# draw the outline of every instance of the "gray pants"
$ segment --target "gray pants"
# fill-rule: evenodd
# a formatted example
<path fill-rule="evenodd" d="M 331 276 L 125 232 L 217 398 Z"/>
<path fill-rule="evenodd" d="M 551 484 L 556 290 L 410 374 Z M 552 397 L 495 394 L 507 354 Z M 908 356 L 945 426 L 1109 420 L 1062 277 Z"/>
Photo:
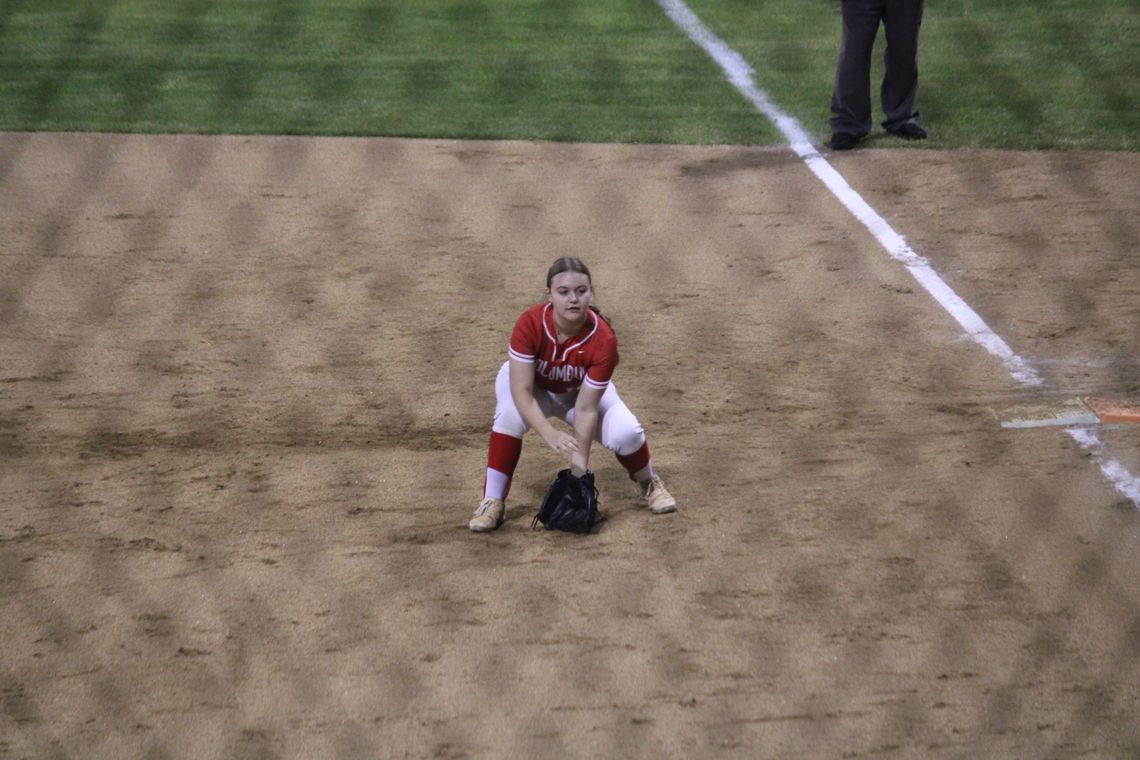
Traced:
<path fill-rule="evenodd" d="M 918 114 L 914 110 L 918 80 L 918 40 L 924 0 L 841 0 L 842 32 L 834 89 L 830 107 L 833 115 L 830 121 L 831 130 L 863 136 L 872 130 L 870 87 L 871 56 L 880 21 L 885 29 L 885 74 L 881 89 L 881 105 L 885 118 L 882 125 L 889 131 L 915 119 Z"/>

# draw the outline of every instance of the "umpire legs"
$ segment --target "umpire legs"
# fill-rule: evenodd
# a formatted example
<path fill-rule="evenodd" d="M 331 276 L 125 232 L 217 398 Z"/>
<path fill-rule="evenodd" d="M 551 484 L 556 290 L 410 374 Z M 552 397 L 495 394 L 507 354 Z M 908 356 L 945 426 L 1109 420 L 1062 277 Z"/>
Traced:
<path fill-rule="evenodd" d="M 871 133 L 872 125 L 870 86 L 871 56 L 880 21 L 885 29 L 885 73 L 880 92 L 885 128 L 890 131 L 914 119 L 917 115 L 914 111 L 918 78 L 917 60 L 919 31 L 924 0 L 841 0 L 842 31 L 834 88 L 830 106 L 833 115 L 829 122 L 833 131 L 861 136 Z"/>
<path fill-rule="evenodd" d="M 891 131 L 918 117 L 914 109 L 918 83 L 918 41 L 923 8 L 923 0 L 887 0 L 883 20 L 886 42 L 885 59 L 885 74 L 881 89 L 881 104 L 885 119 L 883 123 L 884 128 Z"/>
<path fill-rule="evenodd" d="M 830 108 L 833 116 L 829 122 L 833 131 L 861 136 L 868 134 L 872 127 L 870 91 L 870 73 L 872 49 L 882 14 L 882 0 L 843 0 L 841 6 L 842 28 L 835 82 Z"/>

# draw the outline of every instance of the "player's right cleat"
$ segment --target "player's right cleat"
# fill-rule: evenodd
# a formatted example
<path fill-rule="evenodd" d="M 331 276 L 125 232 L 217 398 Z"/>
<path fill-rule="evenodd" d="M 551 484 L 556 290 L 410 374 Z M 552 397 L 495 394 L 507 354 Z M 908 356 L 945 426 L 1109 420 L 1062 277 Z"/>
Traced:
<path fill-rule="evenodd" d="M 474 532 L 487 532 L 495 530 L 504 522 L 505 504 L 503 500 L 491 498 L 485 498 L 475 512 L 469 523 L 470 530 Z"/>
<path fill-rule="evenodd" d="M 639 497 L 648 507 L 653 514 L 663 514 L 675 511 L 677 507 L 675 498 L 667 491 L 660 477 L 655 475 L 651 480 L 637 483 Z"/>

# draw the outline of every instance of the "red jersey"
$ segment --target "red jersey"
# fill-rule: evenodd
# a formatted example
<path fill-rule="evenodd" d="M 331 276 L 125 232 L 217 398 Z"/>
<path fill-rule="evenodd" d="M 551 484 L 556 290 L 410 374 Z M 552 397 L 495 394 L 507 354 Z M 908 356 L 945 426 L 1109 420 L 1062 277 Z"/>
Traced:
<path fill-rule="evenodd" d="M 516 322 L 509 342 L 509 357 L 514 360 L 535 365 L 535 385 L 544 390 L 558 394 L 576 390 L 584 383 L 593 388 L 606 389 L 618 363 L 617 339 L 608 323 L 591 310 L 587 310 L 587 322 L 579 333 L 563 343 L 557 342 L 551 303 L 534 306 L 526 310 Z"/>

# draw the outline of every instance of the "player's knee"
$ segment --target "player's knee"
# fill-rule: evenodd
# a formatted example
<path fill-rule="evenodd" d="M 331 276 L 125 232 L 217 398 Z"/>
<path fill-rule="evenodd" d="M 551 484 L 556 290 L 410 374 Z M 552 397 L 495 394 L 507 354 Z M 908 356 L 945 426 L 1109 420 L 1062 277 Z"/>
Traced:
<path fill-rule="evenodd" d="M 516 411 L 501 411 L 496 411 L 493 421 L 492 431 L 516 438 L 523 438 L 529 428 Z"/>
<path fill-rule="evenodd" d="M 603 441 L 605 447 L 620 455 L 627 455 L 637 451 L 647 441 L 641 424 L 630 414 L 628 418 L 620 421 L 624 424 L 613 425 Z"/>

